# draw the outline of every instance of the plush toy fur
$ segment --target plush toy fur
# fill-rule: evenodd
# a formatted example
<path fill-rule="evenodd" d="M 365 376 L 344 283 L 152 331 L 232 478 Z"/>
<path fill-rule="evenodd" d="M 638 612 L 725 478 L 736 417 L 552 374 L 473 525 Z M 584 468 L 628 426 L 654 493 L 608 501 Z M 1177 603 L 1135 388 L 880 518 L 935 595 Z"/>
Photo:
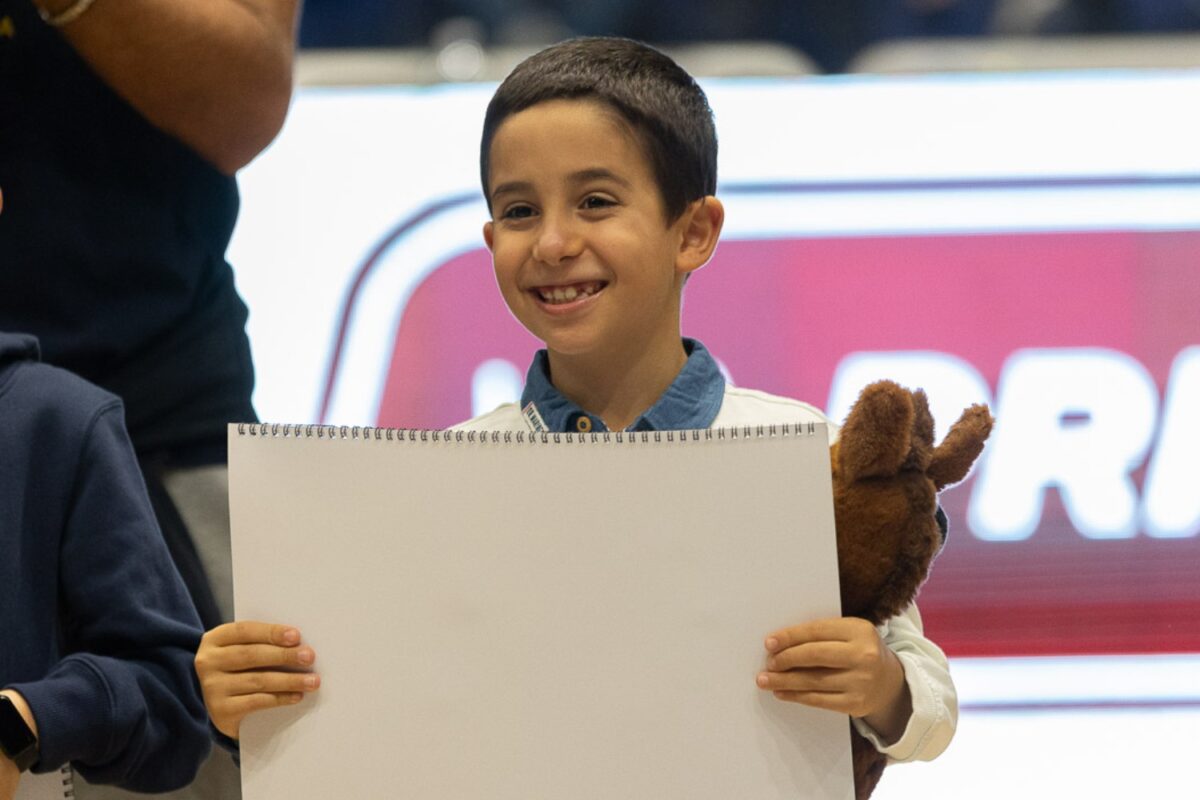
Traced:
<path fill-rule="evenodd" d="M 991 430 L 993 420 L 986 406 L 975 405 L 965 411 L 938 447 L 934 448 L 934 426 L 924 391 L 911 392 L 890 381 L 878 381 L 865 388 L 849 414 L 831 451 L 835 512 L 843 615 L 864 618 L 877 625 L 900 612 L 913 601 L 943 540 L 935 518 L 938 491 L 965 478 Z M 886 758 L 851 727 L 856 798 L 863 800 L 871 795 L 886 765 Z"/>

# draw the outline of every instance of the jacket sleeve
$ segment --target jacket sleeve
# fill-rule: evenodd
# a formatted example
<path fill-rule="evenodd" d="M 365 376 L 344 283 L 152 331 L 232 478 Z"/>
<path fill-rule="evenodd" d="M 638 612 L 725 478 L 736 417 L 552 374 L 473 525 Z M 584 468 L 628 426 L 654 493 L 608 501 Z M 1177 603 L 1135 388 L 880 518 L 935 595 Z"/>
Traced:
<path fill-rule="evenodd" d="M 900 659 L 912 700 L 912 715 L 901 737 L 889 745 L 862 720 L 853 719 L 856 729 L 892 762 L 927 761 L 934 759 L 946 749 L 956 730 L 958 715 L 958 698 L 949 671 L 948 661 L 941 649 L 923 634 L 923 626 L 917 606 L 913 604 L 900 614 L 884 623 L 879 629 L 884 641 Z"/>
<path fill-rule="evenodd" d="M 63 657 L 42 680 L 12 685 L 29 702 L 39 729 L 40 757 L 34 771 L 50 771 L 69 761 L 91 782 L 112 783 L 143 792 L 164 791 L 188 784 L 211 747 L 206 715 L 192 667 L 201 632 L 199 621 L 158 531 L 134 453 L 124 429 L 122 405 L 115 400 L 100 409 L 90 423 L 77 465 L 63 464 L 63 470 L 75 470 L 72 499 L 60 546 L 59 594 Z"/>

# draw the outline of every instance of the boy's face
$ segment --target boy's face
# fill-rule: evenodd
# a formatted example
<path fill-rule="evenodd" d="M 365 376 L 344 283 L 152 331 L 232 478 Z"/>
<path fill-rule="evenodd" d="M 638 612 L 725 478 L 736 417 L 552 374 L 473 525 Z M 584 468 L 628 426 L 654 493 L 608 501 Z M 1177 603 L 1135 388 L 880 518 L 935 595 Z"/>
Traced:
<path fill-rule="evenodd" d="M 484 238 L 493 255 L 496 278 L 506 302 L 517 319 L 556 355 L 623 358 L 672 341 L 678 348 L 680 291 L 685 274 L 698 266 L 682 256 L 689 213 L 672 223 L 667 221 L 659 189 L 641 144 L 605 105 L 589 100 L 551 100 L 532 106 L 503 121 L 491 144 L 488 184 L 493 219 L 484 226 Z"/>

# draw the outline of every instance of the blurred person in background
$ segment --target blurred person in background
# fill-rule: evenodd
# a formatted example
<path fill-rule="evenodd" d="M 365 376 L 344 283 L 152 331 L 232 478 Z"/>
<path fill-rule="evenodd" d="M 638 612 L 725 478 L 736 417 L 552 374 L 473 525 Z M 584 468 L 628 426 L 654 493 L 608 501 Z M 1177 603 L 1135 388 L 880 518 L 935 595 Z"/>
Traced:
<path fill-rule="evenodd" d="M 1200 29 L 1200 0 L 1060 0 L 1053 4 L 1043 18 L 1040 28 L 1042 33 L 1057 34 L 1085 33 L 1092 34 L 1125 33 L 1157 33 Z"/>
<path fill-rule="evenodd" d="M 129 430 L 159 524 L 206 628 L 231 617 L 225 442 L 227 422 L 255 420 L 251 399 L 254 378 L 245 326 L 247 314 L 225 256 L 240 201 L 233 174 L 266 147 L 280 129 L 290 101 L 293 52 L 300 0 L 0 0 L 0 189 L 5 202 L 0 221 L 0 328 L 37 335 L 45 361 L 76 373 L 123 399 Z M 238 797 L 237 772 L 225 754 L 217 753 L 194 786 L 176 797 Z M 79 785 L 78 798 L 125 796 Z"/>
<path fill-rule="evenodd" d="M 576 35 L 616 35 L 667 45 L 695 42 L 771 41 L 790 45 L 804 52 L 826 73 L 844 72 L 864 48 L 878 42 L 912 38 L 975 37 L 1003 33 L 1027 35 L 1052 34 L 1186 31 L 1200 29 L 1200 0 L 845 0 L 833 3 L 822 0 L 666 0 L 650 4 L 627 0 L 599 0 L 587 4 L 562 0 L 434 0 L 413 4 L 384 0 L 308 0 L 300 37 L 302 47 L 343 47 L 442 46 L 449 40 L 465 37 L 484 45 L 522 45 L 535 47 Z"/>
<path fill-rule="evenodd" d="M 996 0 L 869 0 L 863 11 L 872 39 L 923 38 L 977 36 L 989 33 L 997 4 Z"/>
<path fill-rule="evenodd" d="M 845 0 L 835 3 L 819 0 L 666 0 L 650 4 L 629 0 L 599 0 L 583 4 L 566 0 L 432 0 L 416 4 L 397 3 L 392 0 L 307 0 L 300 36 L 301 46 L 318 48 L 440 45 L 464 32 L 480 44 L 539 46 L 573 36 L 622 36 L 666 45 L 697 42 L 774 41 L 792 45 L 807 54 L 826 72 L 842 72 L 863 47 L 877 41 L 910 37 L 973 36 L 989 33 L 997 0 Z"/>
<path fill-rule="evenodd" d="M 403 2 L 399 0 L 305 0 L 303 17 L 300 24 L 299 39 L 301 48 L 383 47 L 424 46 L 435 25 L 442 19 L 453 15 L 441 0 L 425 0 L 421 2 Z"/>

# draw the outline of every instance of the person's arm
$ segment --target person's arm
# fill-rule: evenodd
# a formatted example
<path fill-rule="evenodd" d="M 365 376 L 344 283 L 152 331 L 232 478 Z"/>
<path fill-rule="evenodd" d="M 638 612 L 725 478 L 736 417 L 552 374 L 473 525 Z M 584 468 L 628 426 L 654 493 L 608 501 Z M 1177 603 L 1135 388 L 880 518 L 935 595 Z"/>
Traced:
<path fill-rule="evenodd" d="M 758 676 L 759 687 L 773 692 L 782 699 L 851 715 L 857 730 L 892 761 L 932 760 L 946 748 L 954 733 L 957 721 L 957 697 L 944 653 L 924 635 L 915 605 L 877 629 L 865 620 L 847 617 L 816 621 L 776 631 L 767 637 L 767 669 Z"/>
<path fill-rule="evenodd" d="M 924 635 L 922 622 L 917 605 L 913 604 L 881 626 L 883 638 L 889 649 L 898 657 L 904 668 L 905 680 L 911 704 L 911 712 L 900 736 L 883 736 L 863 720 L 854 720 L 856 729 L 894 762 L 929 761 L 941 754 L 949 744 L 956 730 L 958 717 L 958 699 L 946 656 L 938 646 Z"/>
<path fill-rule="evenodd" d="M 65 473 L 76 476 L 59 550 L 58 580 L 64 657 L 42 677 L 6 686 L 22 695 L 32 713 L 39 739 L 39 759 L 32 769 L 43 772 L 70 762 L 91 782 L 117 784 L 136 791 L 153 792 L 177 788 L 189 782 L 212 747 L 206 717 L 191 665 L 202 632 L 197 615 L 158 530 L 135 457 L 124 428 L 120 403 L 114 400 L 93 415 L 76 461 L 61 465 Z"/>
<path fill-rule="evenodd" d="M 280 130 L 290 101 L 296 30 L 301 0 L 96 0 L 80 17 L 60 27 L 61 33 L 95 72 L 151 123 L 185 143 L 225 173 L 232 174 L 262 151 Z M 71 7 L 78 0 L 32 0 L 51 16 Z"/>

